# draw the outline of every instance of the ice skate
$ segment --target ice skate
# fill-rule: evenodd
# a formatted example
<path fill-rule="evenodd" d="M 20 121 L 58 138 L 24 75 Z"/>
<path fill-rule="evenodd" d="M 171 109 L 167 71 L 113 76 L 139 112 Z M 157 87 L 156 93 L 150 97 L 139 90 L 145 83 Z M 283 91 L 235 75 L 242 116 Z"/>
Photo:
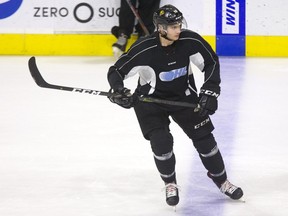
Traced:
<path fill-rule="evenodd" d="M 223 193 L 229 197 L 234 200 L 240 200 L 242 198 L 243 194 L 243 190 L 241 188 L 234 185 L 226 179 L 222 184 L 221 182 L 221 184 L 214 181 L 210 173 L 208 171 L 208 177 L 211 178 L 220 190 Z"/>
<path fill-rule="evenodd" d="M 165 183 L 166 200 L 166 203 L 170 206 L 174 207 L 174 211 L 176 210 L 176 206 L 179 202 L 179 194 L 178 190 L 179 186 L 177 184 L 173 183 Z"/>
<path fill-rule="evenodd" d="M 113 53 L 115 57 L 116 58 L 118 59 L 123 53 L 124 52 L 125 52 L 128 40 L 128 38 L 125 34 L 121 34 L 118 38 L 118 39 L 112 46 Z"/>
<path fill-rule="evenodd" d="M 227 180 L 225 182 L 221 184 L 220 189 L 220 191 L 228 196 L 232 199 L 234 200 L 238 200 L 243 197 L 243 192 L 241 188 L 234 185 Z"/>

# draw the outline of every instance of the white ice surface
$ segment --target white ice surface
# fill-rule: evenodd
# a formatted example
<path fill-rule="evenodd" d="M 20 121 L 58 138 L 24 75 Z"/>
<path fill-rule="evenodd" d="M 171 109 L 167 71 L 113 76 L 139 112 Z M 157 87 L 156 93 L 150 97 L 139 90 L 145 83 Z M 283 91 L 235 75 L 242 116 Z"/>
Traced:
<path fill-rule="evenodd" d="M 0 56 L 0 216 L 150 216 L 188 215 L 199 216 L 288 216 L 288 210 L 288 129 L 287 122 L 288 58 L 221 58 L 222 80 L 222 94 L 219 100 L 219 110 L 212 118 L 216 129 L 214 133 L 225 161 L 229 179 L 244 189 L 246 203 L 232 201 L 223 195 L 208 178 L 191 142 L 175 124 L 171 123 L 171 130 L 174 136 L 177 174 L 178 182 L 181 187 L 179 203 L 176 214 L 165 202 L 162 190 L 163 184 L 155 167 L 149 144 L 142 136 L 133 110 L 123 109 L 109 102 L 106 97 L 46 89 L 37 86 L 30 75 L 27 64 L 29 57 Z M 106 78 L 107 70 L 115 59 L 104 57 L 54 57 L 42 56 L 37 58 L 37 64 L 46 81 L 55 84 L 109 91 Z M 127 87 L 134 88 L 137 78 L 132 77 L 127 83 Z"/>

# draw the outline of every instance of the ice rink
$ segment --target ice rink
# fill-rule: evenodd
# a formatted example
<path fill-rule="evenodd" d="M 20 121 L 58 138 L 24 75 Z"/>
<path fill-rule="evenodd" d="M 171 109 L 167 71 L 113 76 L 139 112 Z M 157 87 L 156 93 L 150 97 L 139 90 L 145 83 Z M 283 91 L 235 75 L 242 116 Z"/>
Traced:
<path fill-rule="evenodd" d="M 176 168 L 178 183 L 181 187 L 179 204 L 175 213 L 171 207 L 166 206 L 163 185 L 155 166 L 149 143 L 142 136 L 133 109 L 126 110 L 110 102 L 106 97 L 40 88 L 35 84 L 28 70 L 28 60 L 30 56 L 21 57 L 15 56 L 0 56 L 0 63 L 0 211 L 0 216 L 172 216 L 284 216 L 288 216 L 288 127 L 286 122 L 288 118 L 288 58 L 265 58 L 221 57 L 222 93 L 219 99 L 219 111 L 211 117 L 216 128 L 214 133 L 225 162 L 229 180 L 243 189 L 245 202 L 233 201 L 223 195 L 209 179 L 191 142 L 175 124 L 171 123 L 171 130 L 174 137 L 174 147 L 177 161 Z M 109 90 L 106 76 L 108 68 L 115 60 L 111 57 L 62 57 L 36 56 L 38 66 L 44 78 L 50 83 L 105 91 Z M 126 81 L 126 86 L 132 89 L 136 86 L 137 76 Z"/>

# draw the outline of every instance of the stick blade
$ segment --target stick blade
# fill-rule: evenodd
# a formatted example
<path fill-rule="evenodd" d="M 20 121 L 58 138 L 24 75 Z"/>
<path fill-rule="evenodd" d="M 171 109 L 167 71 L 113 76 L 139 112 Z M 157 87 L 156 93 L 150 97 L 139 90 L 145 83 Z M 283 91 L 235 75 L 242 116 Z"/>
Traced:
<path fill-rule="evenodd" d="M 39 70 L 36 64 L 36 59 L 34 56 L 30 58 L 28 62 L 29 70 L 31 75 L 38 86 L 43 87 L 47 87 L 45 86 L 49 85 L 43 78 L 39 71 Z"/>

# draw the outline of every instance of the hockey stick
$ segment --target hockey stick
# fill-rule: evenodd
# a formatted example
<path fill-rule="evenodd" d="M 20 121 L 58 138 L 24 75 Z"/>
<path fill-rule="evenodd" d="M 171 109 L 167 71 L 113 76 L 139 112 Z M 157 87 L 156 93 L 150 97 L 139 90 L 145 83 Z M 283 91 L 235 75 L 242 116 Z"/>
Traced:
<path fill-rule="evenodd" d="M 136 10 L 132 4 L 130 0 L 126 0 L 127 3 L 135 16 L 139 23 L 146 36 L 148 36 L 150 34 L 144 23 Z"/>
<path fill-rule="evenodd" d="M 116 94 L 108 92 L 107 92 L 89 89 L 70 87 L 51 84 L 50 84 L 44 80 L 36 64 L 36 59 L 34 56 L 29 59 L 28 64 L 30 72 L 31 75 L 38 86 L 43 88 L 47 88 L 61 90 L 74 92 L 91 94 L 91 95 L 112 96 Z M 139 97 L 139 100 L 145 102 L 155 103 L 171 105 L 176 106 L 189 107 L 194 108 L 195 112 L 199 110 L 199 105 L 186 102 L 171 101 L 167 100 L 160 99 L 148 97 Z"/>

